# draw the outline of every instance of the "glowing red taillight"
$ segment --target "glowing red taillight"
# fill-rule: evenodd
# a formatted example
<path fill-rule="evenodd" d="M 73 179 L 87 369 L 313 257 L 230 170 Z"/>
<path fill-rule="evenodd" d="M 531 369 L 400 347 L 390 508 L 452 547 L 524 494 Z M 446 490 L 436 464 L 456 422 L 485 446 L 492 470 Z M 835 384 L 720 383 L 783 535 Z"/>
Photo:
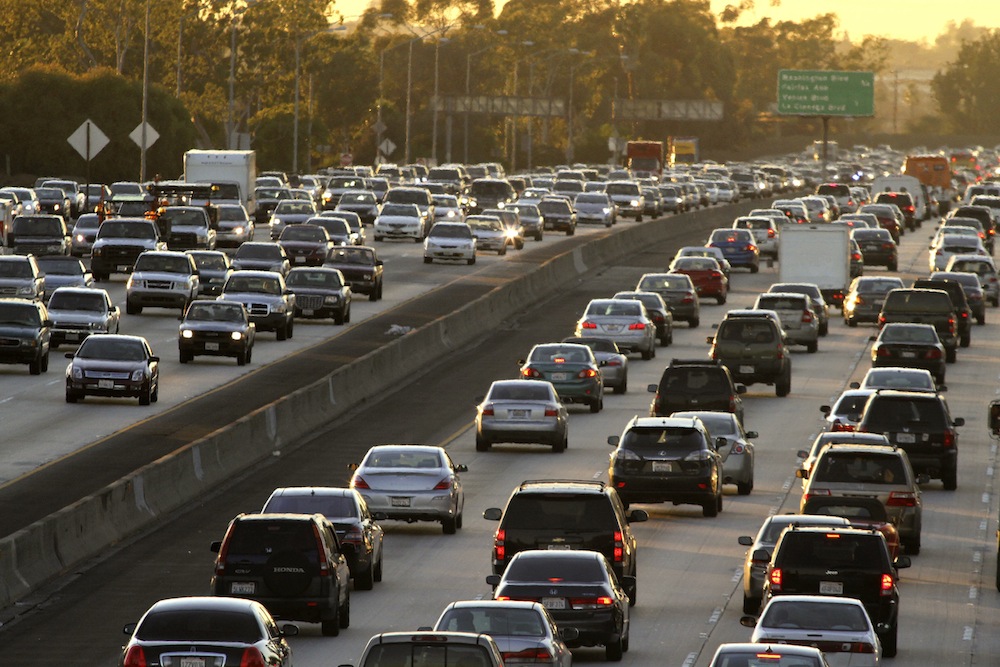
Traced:
<path fill-rule="evenodd" d="M 916 507 L 916 494 L 912 492 L 890 492 L 886 505 L 886 506 L 903 507 Z"/>
<path fill-rule="evenodd" d="M 807 310 L 802 312 L 801 322 L 807 324 L 813 322 L 813 314 Z"/>
<path fill-rule="evenodd" d="M 549 408 L 544 411 L 544 416 L 549 417 L 554 417 L 558 416 L 558 411 L 553 408 Z"/>
<path fill-rule="evenodd" d="M 771 586 L 772 590 L 781 590 L 782 582 L 782 572 L 781 568 L 772 568 L 768 575 L 769 582 Z"/>
<path fill-rule="evenodd" d="M 517 662 L 519 663 L 530 662 L 543 662 L 547 663 L 552 661 L 553 657 L 550 652 L 543 648 L 531 648 L 520 651 L 514 652 L 503 652 L 502 655 L 505 663 Z"/>
<path fill-rule="evenodd" d="M 623 559 L 624 552 L 623 535 L 621 531 L 614 531 L 613 536 L 613 560 L 620 563 Z"/>
<path fill-rule="evenodd" d="M 640 322 L 637 322 L 630 324 L 628 328 L 630 330 L 643 330 L 646 328 L 644 323 Z"/>
<path fill-rule="evenodd" d="M 596 323 L 588 321 L 585 321 L 581 323 L 581 329 L 596 329 L 597 327 Z"/>
<path fill-rule="evenodd" d="M 141 646 L 133 645 L 128 648 L 123 663 L 123 667 L 147 667 L 146 661 L 143 648 Z"/>
<path fill-rule="evenodd" d="M 894 582 L 893 578 L 891 574 L 882 574 L 881 580 L 880 591 L 881 595 L 886 596 L 891 595 L 894 587 Z"/>
<path fill-rule="evenodd" d="M 503 561 L 505 558 L 505 529 L 498 529 L 495 534 L 494 552 L 496 561 Z"/>
<path fill-rule="evenodd" d="M 536 369 L 529 367 L 522 369 L 521 374 L 524 378 L 539 378 L 543 375 Z"/>
<path fill-rule="evenodd" d="M 956 439 L 956 435 L 954 431 L 949 429 L 943 433 L 943 447 L 950 448 L 955 446 Z"/>
<path fill-rule="evenodd" d="M 595 369 L 587 368 L 582 370 L 577 374 L 577 378 L 582 379 L 596 377 L 598 373 Z"/>
<path fill-rule="evenodd" d="M 935 348 L 927 351 L 924 355 L 926 359 L 940 359 L 942 355 L 940 350 Z"/>
<path fill-rule="evenodd" d="M 436 484 L 433 488 L 433 490 L 449 490 L 452 486 L 452 482 L 450 478 L 444 478 Z"/>
<path fill-rule="evenodd" d="M 351 481 L 351 487 L 357 489 L 370 489 L 370 487 L 366 481 L 360 476 L 355 476 Z"/>
<path fill-rule="evenodd" d="M 776 233 L 774 229 L 768 229 L 768 234 L 767 234 L 769 238 L 774 238 L 776 235 Z"/>
<path fill-rule="evenodd" d="M 255 647 L 249 647 L 245 649 L 241 659 L 240 667 L 268 667 L 259 649 Z"/>

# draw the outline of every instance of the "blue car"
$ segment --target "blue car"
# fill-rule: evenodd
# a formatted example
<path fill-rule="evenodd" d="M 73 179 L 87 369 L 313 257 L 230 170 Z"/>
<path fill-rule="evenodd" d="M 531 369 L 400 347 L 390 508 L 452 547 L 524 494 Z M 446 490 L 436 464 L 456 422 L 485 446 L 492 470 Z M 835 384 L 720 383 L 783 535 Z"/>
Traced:
<path fill-rule="evenodd" d="M 751 273 L 757 273 L 759 269 L 759 249 L 750 230 L 742 229 L 718 228 L 713 231 L 706 246 L 719 248 L 732 267 L 744 267 L 749 269 Z"/>

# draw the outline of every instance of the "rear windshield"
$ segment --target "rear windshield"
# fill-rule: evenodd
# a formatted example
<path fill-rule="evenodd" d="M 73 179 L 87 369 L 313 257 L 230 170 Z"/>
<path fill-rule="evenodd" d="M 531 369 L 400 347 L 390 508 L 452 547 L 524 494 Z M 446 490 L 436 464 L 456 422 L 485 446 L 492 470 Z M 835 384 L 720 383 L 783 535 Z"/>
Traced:
<path fill-rule="evenodd" d="M 661 386 L 661 393 L 677 392 L 682 393 L 721 393 L 729 391 L 729 387 L 721 368 L 668 368 L 664 378 L 665 386 Z"/>
<path fill-rule="evenodd" d="M 352 498 L 342 495 L 313 495 L 283 495 L 272 497 L 263 508 L 262 512 L 269 513 L 321 514 L 331 520 L 358 516 L 357 506 Z"/>
<path fill-rule="evenodd" d="M 372 646 L 361 667 L 488 667 L 493 663 L 486 648 L 476 645 L 460 645 L 456 644 L 393 642 Z"/>
<path fill-rule="evenodd" d="M 624 436 L 621 443 L 621 447 L 635 452 L 648 454 L 653 453 L 682 456 L 705 449 L 705 440 L 699 430 L 693 428 L 673 427 L 661 428 L 631 428 Z"/>
<path fill-rule="evenodd" d="M 513 188 L 508 183 L 500 181 L 474 181 L 470 187 L 470 193 L 474 196 L 497 196 L 502 197 L 511 196 L 513 192 Z"/>
<path fill-rule="evenodd" d="M 154 612 L 145 617 L 136 632 L 136 638 L 145 641 L 196 642 L 236 642 L 248 644 L 254 643 L 262 638 L 261 630 L 254 616 L 250 613 L 230 612 L 215 610 L 186 610 Z"/>
<path fill-rule="evenodd" d="M 728 341 L 737 341 L 741 343 L 769 343 L 774 342 L 776 338 L 775 327 L 773 323 L 767 321 L 755 320 L 747 318 L 740 318 L 736 320 L 725 320 L 720 324 L 717 336 L 719 340 Z"/>
<path fill-rule="evenodd" d="M 755 309 L 780 310 L 802 310 L 804 307 L 803 299 L 798 299 L 790 297 L 782 297 L 762 295 L 756 300 Z"/>
<path fill-rule="evenodd" d="M 867 453 L 835 452 L 827 451 L 820 458 L 811 477 L 818 482 L 867 484 L 902 484 L 906 482 L 905 472 L 902 461 L 898 456 Z"/>
<path fill-rule="evenodd" d="M 237 250 L 236 257 L 243 259 L 270 259 L 281 260 L 281 247 L 276 244 L 263 244 L 244 244 Z"/>
<path fill-rule="evenodd" d="M 772 628 L 826 631 L 835 627 L 838 631 L 865 632 L 870 628 L 866 612 L 860 605 L 817 602 L 779 600 L 767 607 L 767 611 L 760 621 L 760 626 Z"/>
<path fill-rule="evenodd" d="M 658 276 L 649 276 L 642 278 L 639 287 L 642 290 L 653 290 L 657 289 L 676 290 L 685 290 L 689 289 L 690 283 L 690 279 L 686 277 Z"/>
<path fill-rule="evenodd" d="M 519 559 L 512 561 L 506 572 L 506 578 L 510 581 L 524 581 L 535 582 L 539 581 L 580 582 L 600 582 L 605 580 L 605 573 L 599 562 L 595 559 L 588 559 L 568 557 L 554 557 Z"/>
<path fill-rule="evenodd" d="M 531 382 L 527 383 L 510 383 L 496 384 L 491 388 L 488 399 L 493 401 L 504 400 L 539 401 L 545 401 L 553 399 L 551 393 L 546 383 Z"/>
<path fill-rule="evenodd" d="M 857 569 L 867 571 L 881 566 L 885 559 L 883 543 L 878 535 L 849 535 L 832 532 L 786 532 L 781 539 L 775 555 L 779 563 L 793 563 L 812 570 L 820 569 L 839 570 Z"/>
<path fill-rule="evenodd" d="M 945 312 L 952 310 L 951 300 L 946 293 L 940 292 L 905 290 L 896 290 L 888 293 L 884 306 L 885 310 Z"/>
<path fill-rule="evenodd" d="M 816 193 L 820 195 L 850 196 L 850 190 L 847 185 L 839 184 L 825 184 L 818 186 Z"/>
<path fill-rule="evenodd" d="M 425 190 L 388 190 L 386 197 L 386 203 L 400 203 L 415 204 L 421 206 L 426 206 L 432 203 L 430 193 Z"/>
<path fill-rule="evenodd" d="M 768 219 L 740 218 L 736 222 L 736 227 L 739 228 L 744 229 L 765 230 L 770 229 L 773 224 L 772 220 Z"/>
<path fill-rule="evenodd" d="M 541 530 L 557 529 L 568 532 L 576 530 L 591 530 L 596 526 L 605 526 L 617 524 L 610 502 L 604 495 L 592 494 L 557 493 L 548 494 L 538 493 L 520 493 L 511 498 L 503 518 L 503 525 L 506 529 Z"/>
<path fill-rule="evenodd" d="M 227 555 L 231 558 L 247 555 L 268 555 L 280 552 L 296 551 L 311 557 L 314 561 L 318 555 L 317 540 L 311 521 L 282 521 L 268 520 L 266 521 L 240 521 L 235 524 L 228 545 Z"/>
<path fill-rule="evenodd" d="M 542 637 L 546 635 L 542 617 L 533 609 L 523 609 L 488 606 L 480 608 L 459 607 L 453 608 L 446 612 L 437 626 L 437 630 L 483 633 L 493 636 L 513 636 Z"/>
<path fill-rule="evenodd" d="M 905 397 L 886 397 L 882 396 L 871 403 L 863 420 L 866 430 L 870 432 L 896 432 L 908 430 L 918 431 L 935 430 L 946 430 L 947 424 L 945 410 L 938 400 L 923 400 Z"/>

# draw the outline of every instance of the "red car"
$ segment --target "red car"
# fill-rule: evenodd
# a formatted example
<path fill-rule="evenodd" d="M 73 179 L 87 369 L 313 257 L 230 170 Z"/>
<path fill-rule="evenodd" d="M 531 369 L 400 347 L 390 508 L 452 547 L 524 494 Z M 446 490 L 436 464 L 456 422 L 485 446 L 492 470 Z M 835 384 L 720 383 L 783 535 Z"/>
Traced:
<path fill-rule="evenodd" d="M 716 259 L 708 257 L 688 256 L 676 258 L 670 265 L 670 272 L 688 275 L 695 287 L 699 297 L 714 297 L 720 305 L 725 303 L 728 295 L 728 281 Z"/>

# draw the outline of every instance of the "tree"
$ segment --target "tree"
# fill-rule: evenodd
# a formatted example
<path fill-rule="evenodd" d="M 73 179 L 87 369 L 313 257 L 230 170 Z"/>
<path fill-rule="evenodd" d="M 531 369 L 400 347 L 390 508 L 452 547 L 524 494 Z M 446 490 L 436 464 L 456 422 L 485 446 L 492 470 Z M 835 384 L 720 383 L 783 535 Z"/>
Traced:
<path fill-rule="evenodd" d="M 956 59 L 936 74 L 932 82 L 933 91 L 949 130 L 964 133 L 995 133 L 1000 131 L 1000 119 L 995 112 L 1000 106 L 1000 83 L 995 76 L 1000 66 L 1000 31 L 992 31 L 975 40 L 963 42 Z"/>

